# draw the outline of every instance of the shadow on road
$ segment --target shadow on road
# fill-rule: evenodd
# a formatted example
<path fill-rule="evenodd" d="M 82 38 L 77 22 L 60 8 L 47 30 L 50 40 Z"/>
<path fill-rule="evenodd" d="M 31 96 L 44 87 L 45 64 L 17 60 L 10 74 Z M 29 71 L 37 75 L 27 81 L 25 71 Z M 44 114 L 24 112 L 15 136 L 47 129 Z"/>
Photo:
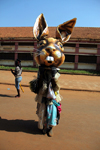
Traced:
<path fill-rule="evenodd" d="M 0 94 L 0 97 L 7 97 L 14 98 L 15 96 L 8 95 L 4 94 Z"/>
<path fill-rule="evenodd" d="M 38 122 L 37 122 L 33 120 L 12 120 L 2 119 L 0 116 L 0 130 L 3 130 L 11 132 L 23 132 L 33 134 L 42 134 L 42 133 L 38 128 Z"/>

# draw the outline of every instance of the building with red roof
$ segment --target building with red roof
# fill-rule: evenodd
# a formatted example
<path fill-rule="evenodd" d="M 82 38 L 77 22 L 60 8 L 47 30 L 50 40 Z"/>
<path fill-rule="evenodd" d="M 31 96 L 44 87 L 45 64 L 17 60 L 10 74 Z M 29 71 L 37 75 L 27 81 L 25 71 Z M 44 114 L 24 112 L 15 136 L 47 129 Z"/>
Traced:
<path fill-rule="evenodd" d="M 64 64 L 59 68 L 72 69 L 92 70 L 100 70 L 100 28 L 90 27 L 74 27 L 74 29 L 70 39 L 64 46 L 65 51 L 64 52 L 65 56 L 65 60 Z M 13 66 L 14 66 L 15 62 L 15 61 L 17 58 L 21 59 L 22 63 L 22 66 L 26 66 L 37 67 L 37 65 L 34 59 L 34 54 L 37 48 L 37 41 L 34 39 L 33 34 L 33 27 L 0 27 L 0 65 Z M 49 27 L 49 37 L 55 37 L 56 27 Z"/>

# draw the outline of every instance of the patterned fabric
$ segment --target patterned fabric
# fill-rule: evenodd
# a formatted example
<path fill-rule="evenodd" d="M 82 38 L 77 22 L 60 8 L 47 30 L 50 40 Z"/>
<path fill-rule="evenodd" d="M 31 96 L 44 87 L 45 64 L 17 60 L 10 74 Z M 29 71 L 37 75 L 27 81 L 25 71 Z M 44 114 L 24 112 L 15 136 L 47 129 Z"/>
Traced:
<path fill-rule="evenodd" d="M 61 103 L 59 103 L 55 100 L 52 100 L 53 104 L 57 107 L 58 112 L 61 113 L 62 109 L 61 108 Z"/>
<path fill-rule="evenodd" d="M 56 102 L 56 100 L 52 100 L 53 103 L 56 107 L 61 105 L 59 104 L 61 103 Z"/>
<path fill-rule="evenodd" d="M 58 125 L 57 124 L 57 108 L 53 103 L 52 105 L 48 105 L 47 108 L 47 127 L 49 127 L 49 125 L 54 126 Z"/>

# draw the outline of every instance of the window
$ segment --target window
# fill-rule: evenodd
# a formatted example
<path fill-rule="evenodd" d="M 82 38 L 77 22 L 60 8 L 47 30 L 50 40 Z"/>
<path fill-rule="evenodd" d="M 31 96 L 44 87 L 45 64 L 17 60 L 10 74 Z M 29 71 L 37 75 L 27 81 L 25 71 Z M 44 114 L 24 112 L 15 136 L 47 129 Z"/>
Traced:
<path fill-rule="evenodd" d="M 83 56 L 80 55 L 79 57 L 79 61 L 77 62 L 82 63 L 96 63 L 97 59 L 97 56 L 85 56 L 81 55 Z"/>
<path fill-rule="evenodd" d="M 0 59 L 1 59 L 4 60 L 2 59 L 7 60 L 14 60 L 14 53 L 0 53 Z"/>
<path fill-rule="evenodd" d="M 79 47 L 88 48 L 97 48 L 97 47 L 96 43 L 95 45 L 91 44 L 79 44 Z"/>
<path fill-rule="evenodd" d="M 29 53 L 18 53 L 18 59 L 23 60 L 33 60 L 33 58 L 31 54 Z"/>
<path fill-rule="evenodd" d="M 65 44 L 64 45 L 64 46 L 71 47 L 76 47 L 76 44 L 72 43 L 67 43 Z"/>
<path fill-rule="evenodd" d="M 13 42 L 1 42 L 1 46 L 15 46 L 15 43 Z"/>
<path fill-rule="evenodd" d="M 65 55 L 65 62 L 74 62 L 75 60 L 75 55 Z"/>
<path fill-rule="evenodd" d="M 29 43 L 31 42 L 19 42 L 18 45 L 21 46 L 34 46 L 34 42 Z"/>

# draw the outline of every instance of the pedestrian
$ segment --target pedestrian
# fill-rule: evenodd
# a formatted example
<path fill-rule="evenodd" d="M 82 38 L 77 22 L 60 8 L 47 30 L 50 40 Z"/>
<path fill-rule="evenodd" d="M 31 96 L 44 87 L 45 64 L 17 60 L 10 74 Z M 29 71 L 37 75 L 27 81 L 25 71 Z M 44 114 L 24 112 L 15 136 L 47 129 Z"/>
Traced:
<path fill-rule="evenodd" d="M 11 69 L 12 74 L 15 76 L 15 86 L 17 90 L 17 92 L 18 94 L 14 97 L 19 98 L 20 96 L 20 88 L 19 83 L 21 82 L 22 78 L 21 74 L 22 74 L 21 61 L 22 60 L 17 59 L 15 62 L 15 71 L 14 71 Z"/>

